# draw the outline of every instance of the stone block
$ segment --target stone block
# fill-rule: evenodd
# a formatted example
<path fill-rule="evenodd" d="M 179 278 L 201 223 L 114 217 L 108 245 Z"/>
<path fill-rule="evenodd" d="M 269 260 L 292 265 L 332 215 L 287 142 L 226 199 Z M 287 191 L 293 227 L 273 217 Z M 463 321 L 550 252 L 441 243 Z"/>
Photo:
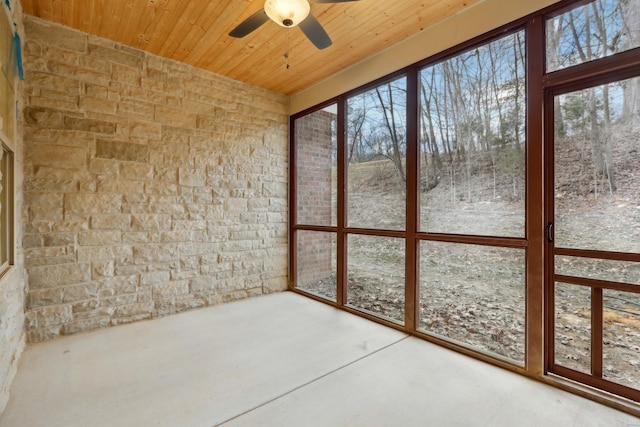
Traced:
<path fill-rule="evenodd" d="M 29 311 L 25 313 L 25 330 L 27 331 L 31 331 L 37 328 L 37 316 L 36 312 L 32 311 Z"/>
<path fill-rule="evenodd" d="M 109 77 L 106 75 L 95 71 L 71 64 L 54 61 L 49 61 L 48 66 L 49 70 L 55 75 L 71 78 L 83 82 L 105 86 L 108 86 L 109 82 Z"/>
<path fill-rule="evenodd" d="M 138 68 L 141 67 L 143 60 L 143 55 L 141 51 L 137 51 L 141 54 L 131 54 L 134 52 L 125 52 L 112 48 L 100 45 L 95 43 L 95 39 L 87 44 L 87 51 L 92 57 L 96 57 L 106 61 L 112 62 Z"/>
<path fill-rule="evenodd" d="M 97 261 L 92 263 L 92 278 L 99 279 L 105 277 L 113 277 L 115 273 L 115 260 L 104 260 L 102 261 Z"/>
<path fill-rule="evenodd" d="M 43 235 L 44 238 L 43 241 L 44 246 L 50 247 L 51 246 L 64 246 L 73 245 L 75 242 L 75 233 L 48 233 Z"/>
<path fill-rule="evenodd" d="M 59 129 L 64 128 L 64 113 L 61 111 L 56 109 L 41 107 L 37 107 L 28 107 L 23 110 L 24 118 L 27 124 L 46 128 Z"/>
<path fill-rule="evenodd" d="M 32 192 L 25 192 L 24 195 L 23 204 L 28 206 L 31 205 L 52 208 L 62 208 L 63 202 L 63 194 Z"/>
<path fill-rule="evenodd" d="M 67 303 L 91 299 L 92 298 L 96 298 L 98 295 L 98 284 L 94 282 L 88 283 L 76 285 L 66 286 L 63 289 L 64 296 L 62 302 Z"/>
<path fill-rule="evenodd" d="M 153 140 L 160 140 L 162 136 L 162 127 L 159 123 L 147 122 L 133 122 L 129 124 L 130 132 L 131 137 L 141 138 Z"/>
<path fill-rule="evenodd" d="M 148 78 L 143 76 L 140 80 L 141 86 L 144 90 L 149 91 L 154 91 L 148 93 L 149 99 L 158 104 L 167 104 L 166 99 L 168 98 L 164 94 L 165 83 L 157 80 Z M 155 95 L 158 98 L 154 98 Z"/>
<path fill-rule="evenodd" d="M 116 318 L 111 318 L 111 325 L 115 326 L 145 320 L 151 319 L 153 315 L 152 311 L 147 313 L 145 313 L 134 315 L 124 316 Z"/>
<path fill-rule="evenodd" d="M 78 191 L 81 192 L 95 192 L 97 189 L 97 182 L 94 180 L 79 180 L 78 183 Z"/>
<path fill-rule="evenodd" d="M 115 134 L 116 128 L 115 122 L 113 123 L 101 120 L 81 118 L 65 116 L 64 121 L 64 127 L 68 129 L 101 134 L 111 135 Z"/>
<path fill-rule="evenodd" d="M 38 72 L 29 72 L 29 82 L 32 87 L 39 87 L 46 88 L 64 93 L 76 95 L 80 95 L 81 91 L 81 84 L 79 81 L 46 73 Z"/>
<path fill-rule="evenodd" d="M 39 234 L 25 234 L 22 238 L 22 246 L 24 249 L 28 249 L 37 248 L 43 246 L 43 239 L 41 235 Z"/>
<path fill-rule="evenodd" d="M 247 212 L 248 200 L 243 198 L 227 198 L 224 202 L 224 212 Z"/>
<path fill-rule="evenodd" d="M 140 279 L 140 284 L 143 286 L 147 285 L 151 285 L 164 282 L 168 282 L 170 279 L 170 272 L 165 270 L 166 271 L 155 271 L 147 273 L 141 274 Z"/>
<path fill-rule="evenodd" d="M 180 185 L 192 187 L 204 186 L 206 183 L 206 171 L 203 169 L 195 169 L 179 168 L 178 173 L 178 181 Z"/>
<path fill-rule="evenodd" d="M 63 303 L 63 288 L 55 288 L 51 289 L 32 290 L 28 295 L 28 308 L 35 308 L 43 306 L 57 305 Z"/>
<path fill-rule="evenodd" d="M 81 55 L 79 58 L 79 65 L 87 69 L 93 70 L 103 74 L 109 74 L 111 71 L 111 64 L 107 61 L 98 58 L 94 56 L 86 55 Z"/>
<path fill-rule="evenodd" d="M 131 214 L 106 214 L 104 215 L 92 215 L 91 217 L 90 224 L 92 229 L 105 229 L 128 230 L 131 224 Z"/>
<path fill-rule="evenodd" d="M 120 276 L 99 280 L 99 295 L 109 295 L 124 294 L 135 293 L 138 287 L 139 281 L 139 275 L 133 275 L 129 276 Z"/>
<path fill-rule="evenodd" d="M 193 243 L 181 243 L 178 245 L 181 257 L 185 257 L 197 255 L 210 254 L 215 252 L 215 245 L 212 243 Z"/>
<path fill-rule="evenodd" d="M 119 102 L 117 109 L 117 114 L 123 116 L 132 116 L 139 117 L 145 119 L 152 120 L 154 116 L 154 108 L 153 104 L 141 101 L 142 100 L 130 100 L 126 99 Z"/>
<path fill-rule="evenodd" d="M 121 243 L 122 239 L 122 232 L 118 230 L 117 231 L 97 230 L 92 230 L 90 231 L 83 231 L 78 233 L 78 244 L 84 246 L 104 246 L 117 244 Z"/>
<path fill-rule="evenodd" d="M 59 325 L 69 322 L 73 319 L 72 309 L 70 305 L 56 305 L 56 306 L 36 308 L 35 310 L 37 317 L 38 328 L 46 328 L 50 326 Z"/>
<path fill-rule="evenodd" d="M 99 317 L 95 317 L 84 319 L 78 320 L 65 324 L 62 328 L 62 335 L 69 335 L 87 331 L 92 330 L 103 328 L 109 326 L 110 322 L 110 316 L 101 316 Z"/>
<path fill-rule="evenodd" d="M 123 233 L 123 242 L 132 244 L 141 243 L 149 243 L 153 241 L 153 240 L 149 232 L 143 231 L 130 231 Z"/>
<path fill-rule="evenodd" d="M 89 164 L 89 171 L 93 174 L 104 176 L 117 176 L 118 172 L 118 164 L 110 158 L 91 158 Z M 98 145 L 98 142 L 95 144 Z"/>
<path fill-rule="evenodd" d="M 117 102 L 89 96 L 85 96 L 80 98 L 80 108 L 87 111 L 102 114 L 115 114 L 117 106 Z"/>
<path fill-rule="evenodd" d="M 146 214 L 136 214 L 132 216 L 132 222 L 131 226 L 132 230 L 147 230 L 158 231 L 167 230 L 171 229 L 172 220 L 170 215 Z"/>
<path fill-rule="evenodd" d="M 148 159 L 149 150 L 147 145 L 135 144 L 127 142 L 111 141 L 97 139 L 96 143 L 96 157 L 106 159 L 112 159 L 136 162 L 141 162 L 146 163 Z"/>
<path fill-rule="evenodd" d="M 143 303 L 137 303 L 129 304 L 117 307 L 114 313 L 114 317 L 126 317 L 143 315 L 147 315 L 150 317 L 154 310 L 154 306 L 153 302 L 145 302 Z"/>
<path fill-rule="evenodd" d="M 154 117 L 157 122 L 175 127 L 187 129 L 192 129 L 196 128 L 196 117 L 197 116 L 185 113 L 185 111 L 160 105 L 155 106 L 155 113 Z"/>
<path fill-rule="evenodd" d="M 188 280 L 182 280 L 180 281 L 174 281 L 162 283 L 153 284 L 152 290 L 153 300 L 157 299 L 180 295 L 189 294 L 189 284 Z"/>
<path fill-rule="evenodd" d="M 139 163 L 134 163 L 126 162 L 120 164 L 120 177 L 124 179 L 141 180 L 149 180 L 153 179 L 154 173 L 154 169 L 152 165 L 150 165 Z"/>
<path fill-rule="evenodd" d="M 214 276 L 199 276 L 190 280 L 189 284 L 191 293 L 209 292 L 217 288 L 217 282 Z"/>
<path fill-rule="evenodd" d="M 193 295 L 181 295 L 176 297 L 175 308 L 177 312 L 180 312 L 202 307 L 203 307 L 207 304 L 203 298 Z"/>
<path fill-rule="evenodd" d="M 83 167 L 87 164 L 88 152 L 85 148 L 77 147 L 69 147 L 58 145 L 36 145 L 30 147 L 25 153 L 25 163 L 41 166 L 49 166 L 59 168 L 79 168 Z"/>
<path fill-rule="evenodd" d="M 77 193 L 73 194 L 65 194 L 64 209 L 66 214 L 99 214 L 120 213 L 120 211 L 122 204 L 121 196 L 114 194 L 90 194 Z"/>
<path fill-rule="evenodd" d="M 175 231 L 203 230 L 207 230 L 207 224 L 206 220 L 200 219 L 196 219 L 194 220 L 174 220 L 172 229 Z"/>
<path fill-rule="evenodd" d="M 67 264 L 47 266 L 37 267 L 32 267 L 27 270 L 30 289 L 36 289 L 53 288 L 59 286 L 90 281 L 90 264 L 86 263 L 80 263 L 78 264 Z"/>
<path fill-rule="evenodd" d="M 75 109 L 78 103 L 77 96 L 73 95 L 69 95 L 65 96 L 60 94 L 56 96 L 49 94 L 45 96 L 39 96 L 33 95 L 29 97 L 30 101 L 31 108 L 36 107 L 41 107 L 46 109 L 55 110 L 71 110 Z M 33 120 L 33 116 L 29 119 Z"/>
<path fill-rule="evenodd" d="M 171 231 L 163 232 L 161 235 L 160 241 L 164 243 L 174 243 L 189 242 L 191 239 L 191 231 Z"/>
<path fill-rule="evenodd" d="M 288 197 L 288 184 L 285 182 L 281 183 L 277 182 L 271 183 L 263 183 L 263 191 L 262 193 L 264 197 L 270 197 L 283 198 L 283 199 Z"/>
<path fill-rule="evenodd" d="M 59 337 L 61 331 L 62 325 L 54 325 L 56 326 L 44 327 L 35 329 L 27 332 L 27 341 L 30 343 L 36 343 L 45 341 L 53 339 Z"/>
<path fill-rule="evenodd" d="M 160 182 L 154 180 L 153 182 L 145 182 L 145 193 L 151 194 L 162 195 L 174 195 L 178 193 L 178 186 L 175 184 L 169 183 L 165 181 L 158 181 Z M 156 178 L 158 174 L 156 170 Z"/>
<path fill-rule="evenodd" d="M 177 244 L 145 244 L 143 245 L 137 245 L 133 247 L 134 259 L 135 264 L 147 264 L 155 262 L 169 261 L 179 259 L 179 252 Z"/>
<path fill-rule="evenodd" d="M 42 48 L 41 55 L 42 59 L 46 59 L 64 63 L 78 65 L 80 56 L 79 52 L 65 49 L 61 49 L 57 47 L 49 46 L 45 46 Z M 47 61 L 48 63 L 51 61 Z"/>
<path fill-rule="evenodd" d="M 113 177 L 101 179 L 96 183 L 96 190 L 100 193 L 132 194 L 140 193 L 144 193 L 144 183 L 140 181 L 136 181 L 120 179 Z"/>
<path fill-rule="evenodd" d="M 81 32 L 46 21 L 38 19 L 24 19 L 25 32 L 29 37 L 38 42 L 48 46 L 50 45 L 66 49 L 80 52 L 84 52 L 86 49 L 87 36 Z"/>
<path fill-rule="evenodd" d="M 140 82 L 142 70 L 139 68 L 113 63 L 111 66 L 111 79 L 114 81 L 123 83 L 134 86 L 140 86 Z"/>
<path fill-rule="evenodd" d="M 71 180 L 55 179 L 50 177 L 44 178 L 37 178 L 29 177 L 24 184 L 24 190 L 27 191 L 50 192 L 60 192 L 60 193 L 77 191 L 78 187 L 77 181 L 70 179 Z"/>
<path fill-rule="evenodd" d="M 90 262 L 99 260 L 120 259 L 124 257 L 132 257 L 132 248 L 128 245 L 121 245 L 119 246 L 80 247 L 77 248 L 77 257 L 79 262 Z"/>
<path fill-rule="evenodd" d="M 192 279 L 198 276 L 198 271 L 195 269 L 191 270 L 172 270 L 171 273 L 171 280 L 183 280 Z"/>
<path fill-rule="evenodd" d="M 29 220 L 34 222 L 47 221 L 58 221 L 63 219 L 63 213 L 62 209 L 58 209 L 50 207 L 32 206 L 28 208 L 29 216 Z"/>
<path fill-rule="evenodd" d="M 104 297 L 100 298 L 100 307 L 117 307 L 135 303 L 137 302 L 137 293 L 131 293 L 129 294 L 125 294 L 115 295 L 111 297 Z"/>
<path fill-rule="evenodd" d="M 103 314 L 106 312 L 104 311 L 99 312 L 95 310 L 99 307 L 99 303 L 98 299 L 91 299 L 77 302 L 71 304 L 75 319 L 93 317 L 97 315 Z"/>

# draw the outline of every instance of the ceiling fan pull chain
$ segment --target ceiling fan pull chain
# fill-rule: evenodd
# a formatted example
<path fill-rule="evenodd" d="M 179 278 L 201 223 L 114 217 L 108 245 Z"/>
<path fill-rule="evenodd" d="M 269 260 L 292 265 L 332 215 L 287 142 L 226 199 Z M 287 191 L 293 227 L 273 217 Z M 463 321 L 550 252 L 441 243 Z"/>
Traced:
<path fill-rule="evenodd" d="M 285 29 L 285 52 L 284 56 L 285 60 L 285 64 L 287 71 L 290 67 L 289 60 L 289 29 Z"/>

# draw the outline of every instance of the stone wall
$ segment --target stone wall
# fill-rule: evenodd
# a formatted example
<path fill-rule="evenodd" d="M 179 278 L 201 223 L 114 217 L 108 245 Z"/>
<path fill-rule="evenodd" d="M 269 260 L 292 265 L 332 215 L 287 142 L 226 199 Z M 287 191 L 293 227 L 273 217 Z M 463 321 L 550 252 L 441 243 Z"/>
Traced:
<path fill-rule="evenodd" d="M 25 15 L 26 41 L 25 143 L 24 244 L 28 278 L 27 335 L 31 343 L 61 335 L 162 316 L 195 308 L 286 289 L 287 277 L 288 118 L 286 97 L 150 54 Z"/>
<path fill-rule="evenodd" d="M 22 146 L 21 142 L 22 134 L 22 121 L 20 117 L 15 135 L 6 135 L 12 139 L 10 148 L 13 152 L 14 172 L 13 177 L 15 218 L 14 223 L 14 241 L 13 265 L 6 270 L 0 279 L 0 415 L 3 411 L 9 398 L 9 389 L 16 372 L 19 358 L 24 348 L 25 343 L 24 324 L 25 287 L 23 253 L 21 245 L 22 237 L 20 212 L 22 201 Z M 9 16 L 11 25 L 14 21 L 23 41 L 24 33 L 22 23 L 22 11 L 20 2 L 13 0 L 11 4 L 11 10 L 7 9 L 4 0 L 0 6 L 0 19 L 6 19 L 5 15 Z M 17 82 L 14 99 L 10 100 L 14 105 L 22 105 L 23 82 Z M 6 61 L 2 57 L 0 61 Z M 2 206 L 3 210 L 7 206 Z"/>

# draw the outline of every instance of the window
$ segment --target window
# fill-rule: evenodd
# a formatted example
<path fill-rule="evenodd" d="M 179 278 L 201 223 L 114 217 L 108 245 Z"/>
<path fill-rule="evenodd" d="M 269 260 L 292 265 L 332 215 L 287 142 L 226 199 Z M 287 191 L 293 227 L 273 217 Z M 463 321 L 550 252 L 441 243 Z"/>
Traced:
<path fill-rule="evenodd" d="M 572 381 L 640 402 L 638 356 L 640 317 L 640 145 L 640 0 L 566 1 L 330 100 L 330 107 L 320 107 L 292 116 L 292 180 L 291 261 L 293 289 L 333 305 L 406 332 L 529 375 Z M 333 114 L 324 131 L 313 133 L 309 124 L 328 112 Z"/>
<path fill-rule="evenodd" d="M 14 60 L 5 61 L 14 53 L 11 48 L 13 37 L 13 26 L 8 19 L 0 18 L 0 67 L 0 276 L 2 276 L 13 262 L 13 248 L 14 244 L 13 231 L 13 193 L 14 189 L 13 176 L 13 151 L 16 129 L 16 94 L 15 90 L 16 70 Z"/>
<path fill-rule="evenodd" d="M 560 13 L 548 20 L 546 28 L 547 35 L 546 62 L 548 71 L 554 71 L 606 57 L 621 52 L 640 47 L 640 0 L 596 0 L 570 9 Z"/>
<path fill-rule="evenodd" d="M 405 230 L 406 172 L 406 76 L 376 86 L 361 93 L 350 96 L 347 101 L 347 125 L 348 203 L 348 226 L 362 228 Z"/>
<path fill-rule="evenodd" d="M 0 242 L 0 274 L 3 274 L 8 267 L 12 263 L 13 249 L 13 232 L 12 228 L 13 210 L 13 200 L 12 196 L 13 190 L 12 174 L 13 160 L 13 155 L 3 145 L 0 150 Z"/>

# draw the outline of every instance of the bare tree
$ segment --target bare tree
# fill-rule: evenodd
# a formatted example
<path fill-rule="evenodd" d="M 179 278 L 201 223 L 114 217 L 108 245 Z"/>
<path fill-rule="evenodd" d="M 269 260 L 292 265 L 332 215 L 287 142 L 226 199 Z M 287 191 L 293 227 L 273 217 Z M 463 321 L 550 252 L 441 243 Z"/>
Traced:
<path fill-rule="evenodd" d="M 398 107 L 394 99 L 394 95 L 399 89 L 392 87 L 391 83 L 387 83 L 385 86 L 384 96 L 380 86 L 374 88 L 381 107 L 384 124 L 391 144 L 391 149 L 386 151 L 384 155 L 390 159 L 393 163 L 399 178 L 402 183 L 406 183 L 406 176 L 403 164 L 403 159 L 405 155 L 403 147 L 404 143 L 404 135 L 400 135 L 399 131 L 400 127 L 400 122 L 398 119 Z M 406 186 L 402 188 L 406 190 Z M 406 96 L 406 90 L 404 95 Z"/>

